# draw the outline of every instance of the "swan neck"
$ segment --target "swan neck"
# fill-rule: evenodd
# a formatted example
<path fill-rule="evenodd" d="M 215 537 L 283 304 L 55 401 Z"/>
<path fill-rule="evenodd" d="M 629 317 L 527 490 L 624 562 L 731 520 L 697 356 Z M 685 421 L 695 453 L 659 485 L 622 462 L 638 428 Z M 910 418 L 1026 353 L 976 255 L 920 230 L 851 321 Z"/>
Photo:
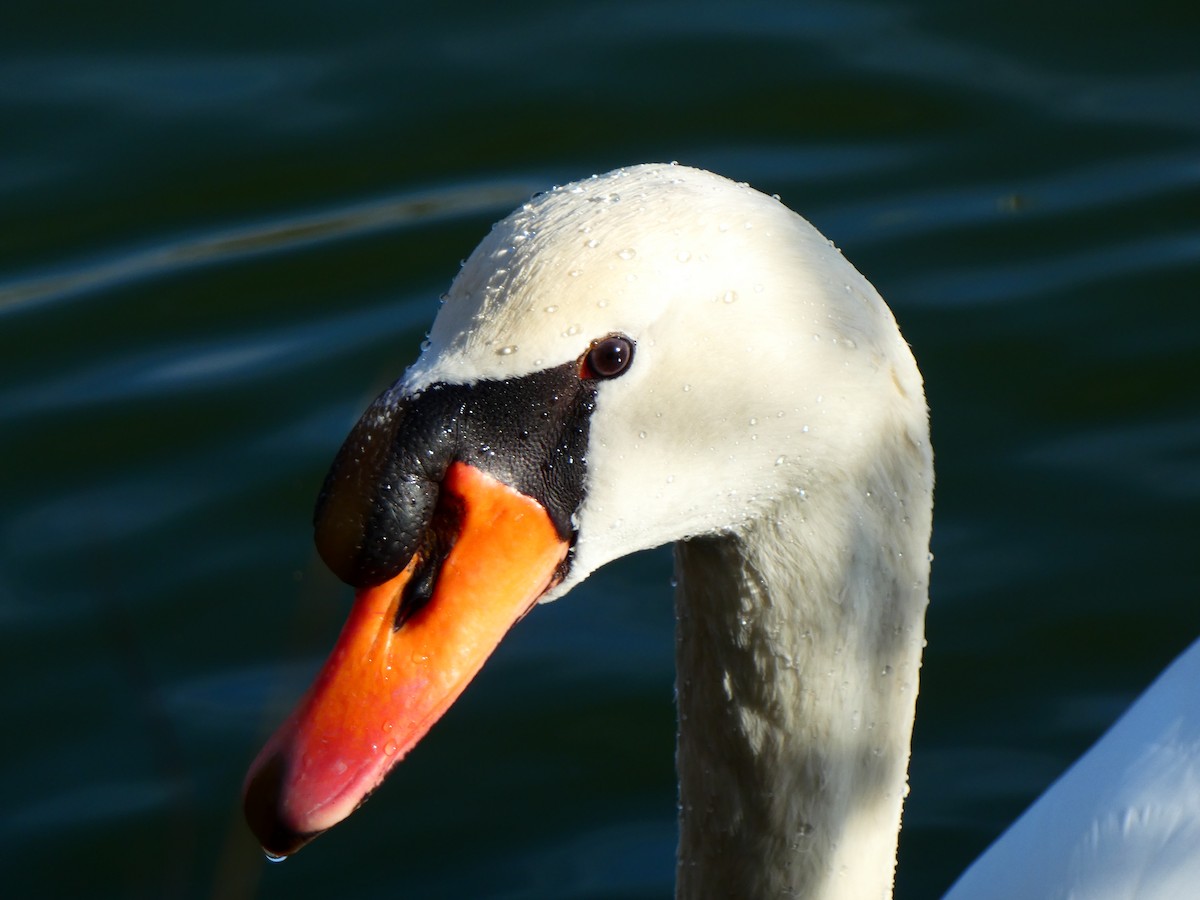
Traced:
<path fill-rule="evenodd" d="M 891 898 L 913 720 L 928 588 L 929 484 L 918 477 L 898 484 L 885 477 L 866 490 L 829 487 L 783 505 L 739 534 L 692 539 L 676 545 L 677 678 L 679 713 L 680 840 L 677 879 L 678 897 Z"/>

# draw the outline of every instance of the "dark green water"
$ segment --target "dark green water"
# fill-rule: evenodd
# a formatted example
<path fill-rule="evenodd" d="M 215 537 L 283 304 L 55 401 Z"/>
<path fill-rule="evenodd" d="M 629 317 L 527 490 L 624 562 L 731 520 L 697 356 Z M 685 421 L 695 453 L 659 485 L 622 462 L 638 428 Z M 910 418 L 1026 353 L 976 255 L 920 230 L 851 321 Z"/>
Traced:
<path fill-rule="evenodd" d="M 310 550 L 310 506 L 330 458 L 365 402 L 413 358 L 442 291 L 489 224 L 533 191 L 624 163 L 668 158 L 713 169 L 781 196 L 835 240 L 890 301 L 926 375 L 939 465 L 932 606 L 897 890 L 902 900 L 935 896 L 1200 630 L 1200 16 L 1194 3 L 578 3 L 522 4 L 204 4 L 187 13 L 140 5 L 0 12 L 0 708 L 0 883 L 6 896 L 667 898 L 673 878 L 674 812 L 670 556 L 666 550 L 626 560 L 522 622 L 466 696 L 361 812 L 283 866 L 267 866 L 239 819 L 238 793 L 244 768 L 332 645 L 349 600 Z"/>

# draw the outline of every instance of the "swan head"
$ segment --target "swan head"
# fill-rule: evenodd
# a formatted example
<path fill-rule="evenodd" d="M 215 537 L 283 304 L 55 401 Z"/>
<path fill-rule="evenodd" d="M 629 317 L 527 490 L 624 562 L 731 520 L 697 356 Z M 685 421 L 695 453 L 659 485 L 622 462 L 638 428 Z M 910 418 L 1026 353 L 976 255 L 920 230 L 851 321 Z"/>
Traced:
<path fill-rule="evenodd" d="M 833 477 L 860 458 L 875 431 L 904 415 L 914 436 L 924 431 L 925 409 L 920 377 L 887 307 L 874 289 L 816 229 L 773 197 L 707 172 L 676 165 L 643 165 L 598 176 L 539 195 L 496 225 L 465 263 L 432 327 L 427 349 L 401 382 L 410 393 L 436 383 L 511 379 L 582 359 L 594 342 L 616 334 L 630 339 L 635 356 L 621 376 L 597 382 L 585 461 L 585 490 L 575 517 L 575 540 L 569 573 L 547 598 L 561 595 L 603 563 L 633 551 L 700 534 L 730 530 L 762 516 L 785 492 L 805 491 L 810 481 Z"/>
<path fill-rule="evenodd" d="M 446 296 L 420 358 L 368 410 L 345 443 L 321 494 L 316 517 L 317 546 L 333 570 L 359 590 L 358 601 L 334 654 L 305 699 L 256 760 L 246 783 L 246 815 L 268 852 L 289 853 L 353 810 L 456 697 L 511 624 L 537 602 L 558 598 L 599 566 L 631 552 L 698 535 L 738 532 L 770 518 L 778 504 L 847 482 L 846 473 L 869 466 L 880 441 L 924 442 L 927 431 L 921 379 L 888 309 L 874 289 L 815 228 L 774 198 L 707 172 L 676 165 L 645 165 L 611 172 L 540 194 L 497 224 L 470 256 Z M 358 654 L 376 660 L 417 658 L 404 672 L 348 661 Z"/>

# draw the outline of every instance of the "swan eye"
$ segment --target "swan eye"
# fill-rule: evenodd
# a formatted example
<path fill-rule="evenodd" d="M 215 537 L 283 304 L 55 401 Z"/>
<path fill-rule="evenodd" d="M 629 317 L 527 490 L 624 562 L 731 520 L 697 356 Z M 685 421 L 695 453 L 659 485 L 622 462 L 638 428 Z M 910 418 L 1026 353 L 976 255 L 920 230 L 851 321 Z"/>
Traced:
<path fill-rule="evenodd" d="M 606 379 L 618 376 L 627 370 L 633 358 L 635 344 L 633 340 L 623 335 L 615 334 L 593 341 L 581 363 L 580 374 L 584 379 Z"/>

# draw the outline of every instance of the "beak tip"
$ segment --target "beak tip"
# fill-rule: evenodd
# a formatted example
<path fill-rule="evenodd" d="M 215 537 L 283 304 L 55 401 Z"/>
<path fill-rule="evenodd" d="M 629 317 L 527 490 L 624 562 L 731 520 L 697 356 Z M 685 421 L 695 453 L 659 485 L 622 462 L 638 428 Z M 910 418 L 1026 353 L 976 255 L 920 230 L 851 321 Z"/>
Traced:
<path fill-rule="evenodd" d="M 323 832 L 319 830 L 307 832 L 300 831 L 288 824 L 288 814 L 281 804 L 285 794 L 284 785 L 288 769 L 284 754 L 278 751 L 255 763 L 248 776 L 243 791 L 243 810 L 246 822 L 269 858 L 278 860 L 293 854 Z"/>

